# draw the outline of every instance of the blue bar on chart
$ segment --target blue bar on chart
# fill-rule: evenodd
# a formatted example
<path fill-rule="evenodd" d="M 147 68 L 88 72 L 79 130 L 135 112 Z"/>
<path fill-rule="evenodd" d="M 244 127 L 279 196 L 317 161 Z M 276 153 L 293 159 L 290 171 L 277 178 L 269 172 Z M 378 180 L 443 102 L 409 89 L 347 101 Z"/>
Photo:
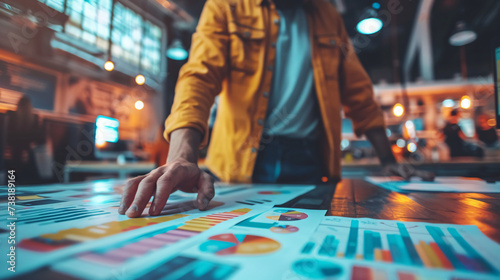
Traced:
<path fill-rule="evenodd" d="M 319 250 L 318 254 L 324 256 L 334 257 L 336 254 L 337 249 L 339 242 L 340 241 L 334 237 L 336 236 L 331 235 L 327 235 L 324 240 Z"/>
<path fill-rule="evenodd" d="M 345 258 L 354 258 L 356 254 L 357 245 L 358 241 L 358 237 L 359 221 L 357 220 L 352 220 L 347 244 L 346 249 Z"/>
<path fill-rule="evenodd" d="M 410 235 L 407 229 L 403 223 L 397 223 L 398 228 L 400 232 L 404 245 L 413 265 L 419 266 L 423 266 L 422 260 L 420 258 L 411 239 Z"/>
<path fill-rule="evenodd" d="M 388 242 L 393 261 L 396 263 L 411 265 L 410 257 L 409 256 L 401 236 L 396 234 L 388 234 L 387 237 Z"/>

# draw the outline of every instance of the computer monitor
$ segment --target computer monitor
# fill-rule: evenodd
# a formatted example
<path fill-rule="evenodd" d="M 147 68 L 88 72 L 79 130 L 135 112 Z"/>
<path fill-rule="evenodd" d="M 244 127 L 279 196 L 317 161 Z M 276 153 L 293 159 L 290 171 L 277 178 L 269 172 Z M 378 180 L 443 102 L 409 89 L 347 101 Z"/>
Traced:
<path fill-rule="evenodd" d="M 105 145 L 107 143 L 116 143 L 119 138 L 119 134 L 118 130 L 119 126 L 119 120 L 109 117 L 100 115 L 96 118 L 95 127 L 95 142 L 97 147 Z"/>
<path fill-rule="evenodd" d="M 495 98 L 496 124 L 496 128 L 500 130 L 500 38 L 496 40 L 494 47 L 494 64 L 495 74 L 494 78 L 495 82 Z"/>

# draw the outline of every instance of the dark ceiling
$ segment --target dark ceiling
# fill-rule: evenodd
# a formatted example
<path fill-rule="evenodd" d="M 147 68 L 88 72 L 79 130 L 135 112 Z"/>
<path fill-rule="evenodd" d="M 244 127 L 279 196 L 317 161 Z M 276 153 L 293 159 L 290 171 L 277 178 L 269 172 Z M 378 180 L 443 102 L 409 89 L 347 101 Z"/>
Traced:
<path fill-rule="evenodd" d="M 368 0 L 342 0 L 345 6 L 343 16 L 347 30 L 356 46 L 356 41 L 368 39 L 370 43 L 366 47 L 358 48 L 358 55 L 375 84 L 383 80 L 391 83 L 399 80 L 401 76 L 400 68 L 396 67 L 398 59 L 401 66 L 404 59 L 420 1 L 410 0 L 382 0 L 378 1 Z M 478 33 L 478 39 L 465 47 L 468 77 L 488 76 L 492 72 L 491 61 L 491 40 L 496 36 L 500 36 L 500 0 L 434 0 L 431 16 L 431 30 L 435 75 L 436 80 L 451 79 L 460 74 L 460 48 L 451 46 L 448 41 L 457 21 L 464 20 Z M 356 26 L 363 17 L 364 13 L 374 2 L 379 2 L 381 6 L 380 10 L 387 14 L 391 5 L 399 4 L 401 8 L 399 13 L 392 13 L 389 19 L 385 21 L 384 28 L 377 34 L 365 37 L 357 33 Z M 201 13 L 205 0 L 175 0 L 175 2 L 197 20 Z M 419 76 L 417 62 L 412 70 L 411 80 L 417 80 Z"/>

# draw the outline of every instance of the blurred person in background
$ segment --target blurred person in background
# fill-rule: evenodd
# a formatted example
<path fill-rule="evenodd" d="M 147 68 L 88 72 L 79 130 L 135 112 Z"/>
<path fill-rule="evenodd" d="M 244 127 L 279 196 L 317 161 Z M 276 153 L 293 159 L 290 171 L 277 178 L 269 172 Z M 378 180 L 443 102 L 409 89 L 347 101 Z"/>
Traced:
<path fill-rule="evenodd" d="M 467 137 L 463 132 L 459 124 L 460 117 L 460 113 L 457 109 L 453 109 L 450 114 L 445 126 L 442 131 L 442 137 L 444 141 L 447 145 L 450 151 L 450 157 L 465 157 L 469 156 L 478 157 L 484 157 L 484 151 L 478 146 L 473 144 L 466 141 Z"/>
<path fill-rule="evenodd" d="M 496 130 L 495 127 L 491 126 L 488 122 L 491 118 L 486 114 L 482 114 L 477 117 L 476 131 L 477 139 L 486 145 L 486 147 L 491 148 L 496 148 L 499 146 L 498 139 L 498 135 Z"/>
<path fill-rule="evenodd" d="M 149 200 L 154 196 L 149 213 L 156 216 L 161 212 L 171 192 L 178 189 L 188 192 L 197 192 L 198 207 L 205 210 L 214 195 L 214 177 L 226 182 L 281 183 L 310 184 L 321 183 L 322 175 L 335 183 L 340 177 L 341 110 L 352 120 L 356 136 L 367 135 L 387 173 L 401 176 L 407 179 L 413 175 L 419 175 L 430 181 L 434 176 L 396 163 L 387 137 L 382 110 L 375 100 L 371 81 L 357 57 L 344 26 L 343 19 L 330 2 L 319 0 L 243 0 L 239 1 L 207 0 L 193 38 L 189 60 L 180 71 L 172 111 L 166 122 L 165 137 L 171 144 L 166 164 L 145 175 L 129 180 L 123 195 L 119 212 L 130 217 L 139 217 Z M 208 120 L 215 96 L 219 96 L 217 119 L 213 128 L 206 164 L 213 176 L 198 167 L 198 149 L 208 143 Z"/>
<path fill-rule="evenodd" d="M 19 184 L 35 182 L 39 182 L 39 173 L 36 164 L 34 149 L 45 141 L 44 134 L 37 115 L 33 111 L 32 103 L 29 97 L 23 96 L 18 102 L 16 111 L 7 111 L 6 164 L 7 169 L 14 169 L 17 175 L 16 179 Z"/>

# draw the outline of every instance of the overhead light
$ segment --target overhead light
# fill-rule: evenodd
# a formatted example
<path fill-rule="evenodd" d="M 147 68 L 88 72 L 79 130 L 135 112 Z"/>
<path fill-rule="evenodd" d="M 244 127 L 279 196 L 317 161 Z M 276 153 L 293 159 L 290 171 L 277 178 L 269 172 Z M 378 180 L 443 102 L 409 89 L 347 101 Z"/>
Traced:
<path fill-rule="evenodd" d="M 414 143 L 412 142 L 407 145 L 407 150 L 411 153 L 413 153 L 417 151 L 417 145 Z"/>
<path fill-rule="evenodd" d="M 401 148 L 405 147 L 406 143 L 407 142 L 403 139 L 399 139 L 396 141 L 396 145 Z"/>
<path fill-rule="evenodd" d="M 442 106 L 447 108 L 451 108 L 455 106 L 455 101 L 451 99 L 447 99 L 442 102 Z"/>
<path fill-rule="evenodd" d="M 404 108 L 402 104 L 398 103 L 394 105 L 393 110 L 393 114 L 397 117 L 401 117 L 404 113 Z"/>
<path fill-rule="evenodd" d="M 460 22 L 457 22 L 456 26 L 449 39 L 449 43 L 453 46 L 464 46 L 473 42 L 477 39 L 477 33 L 463 21 L 458 21 Z"/>
<path fill-rule="evenodd" d="M 112 71 L 114 68 L 114 63 L 110 60 L 109 60 L 105 62 L 104 65 L 104 69 L 107 71 Z"/>
<path fill-rule="evenodd" d="M 142 75 L 140 74 L 136 76 L 135 81 L 138 85 L 143 85 L 145 82 L 145 77 Z"/>
<path fill-rule="evenodd" d="M 468 96 L 463 96 L 461 100 L 460 107 L 461 105 L 461 108 L 465 109 L 469 109 L 471 107 L 472 103 L 472 101 L 470 97 Z"/>
<path fill-rule="evenodd" d="M 174 60 L 184 60 L 188 57 L 188 53 L 186 49 L 184 47 L 180 39 L 175 39 L 168 50 L 167 51 L 167 57 Z"/>
<path fill-rule="evenodd" d="M 381 8 L 381 4 L 379 2 L 375 2 L 372 4 L 372 8 L 376 9 L 377 10 Z"/>
<path fill-rule="evenodd" d="M 135 102 L 135 108 L 138 110 L 142 110 L 144 108 L 144 104 L 143 101 L 139 100 Z"/>
<path fill-rule="evenodd" d="M 357 25 L 357 30 L 362 34 L 369 35 L 374 34 L 378 32 L 382 29 L 383 25 L 383 22 L 378 18 L 372 17 L 361 20 Z"/>

